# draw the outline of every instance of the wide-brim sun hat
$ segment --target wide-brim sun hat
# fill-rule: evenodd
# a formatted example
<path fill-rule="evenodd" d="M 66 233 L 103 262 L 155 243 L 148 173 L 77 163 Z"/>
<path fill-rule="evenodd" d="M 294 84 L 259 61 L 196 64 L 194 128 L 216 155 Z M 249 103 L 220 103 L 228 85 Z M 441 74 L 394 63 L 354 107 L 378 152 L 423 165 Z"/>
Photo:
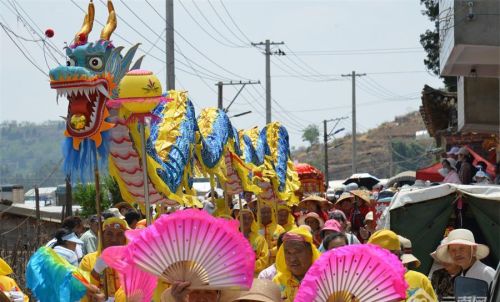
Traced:
<path fill-rule="evenodd" d="M 467 229 L 455 229 L 449 233 L 447 238 L 445 242 L 440 245 L 436 250 L 436 256 L 438 260 L 447 263 L 452 263 L 454 262 L 451 256 L 448 251 L 448 247 L 451 245 L 466 245 L 471 247 L 476 247 L 476 252 L 474 256 L 478 260 L 483 259 L 489 255 L 490 249 L 485 245 L 476 243 L 473 233 Z"/>
<path fill-rule="evenodd" d="M 315 212 L 311 212 L 309 213 L 308 213 L 299 217 L 298 222 L 299 225 L 304 225 L 306 224 L 305 221 L 307 218 L 312 218 L 316 219 L 319 223 L 320 228 L 322 228 L 324 226 L 324 222 L 322 218 L 316 213 Z"/>
<path fill-rule="evenodd" d="M 298 205 L 300 207 L 304 207 L 305 203 L 308 202 L 312 202 L 320 204 L 329 204 L 330 202 L 326 199 L 322 197 L 315 195 L 310 195 L 302 199 Z"/>
<path fill-rule="evenodd" d="M 417 267 L 418 268 L 421 264 L 420 260 L 417 258 L 412 254 L 402 254 L 400 257 L 402 263 L 405 264 L 415 263 L 415 267 Z"/>
<path fill-rule="evenodd" d="M 239 301 L 243 300 L 247 301 L 272 302 L 277 302 L 281 301 L 281 296 L 279 288 L 273 281 L 269 280 L 254 279 L 251 289 L 248 291 L 241 291 L 240 296 L 232 301 Z"/>
<path fill-rule="evenodd" d="M 368 204 L 370 203 L 370 192 L 366 190 L 353 190 L 349 192 L 354 195 L 356 197 L 360 198 L 360 199 Z"/>
<path fill-rule="evenodd" d="M 342 201 L 349 200 L 354 201 L 354 197 L 355 198 L 352 194 L 348 192 L 343 192 L 345 193 L 342 193 L 335 203 L 336 205 L 341 203 Z"/>

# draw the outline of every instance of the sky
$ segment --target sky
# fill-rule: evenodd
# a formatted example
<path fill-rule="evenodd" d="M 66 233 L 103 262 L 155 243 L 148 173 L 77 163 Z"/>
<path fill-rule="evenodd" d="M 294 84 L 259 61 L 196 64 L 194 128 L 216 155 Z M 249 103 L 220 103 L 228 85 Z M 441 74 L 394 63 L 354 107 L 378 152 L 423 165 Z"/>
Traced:
<path fill-rule="evenodd" d="M 250 110 L 251 114 L 231 118 L 233 125 L 239 129 L 265 125 L 265 57 L 262 50 L 251 46 L 249 42 L 261 42 L 267 39 L 286 44 L 272 47 L 274 51 L 282 50 L 286 56 L 271 55 L 272 120 L 281 122 L 289 131 L 291 146 L 305 145 L 301 137 L 302 131 L 308 124 L 317 124 L 322 134 L 322 120 L 347 116 L 336 128 L 346 128 L 338 137 L 351 132 L 352 83 L 350 78 L 340 76 L 355 71 L 367 75 L 356 79 L 357 118 L 357 132 L 363 132 L 395 117 L 418 109 L 421 103 L 420 92 L 425 84 L 435 87 L 442 86 L 440 79 L 427 72 L 423 63 L 425 53 L 419 44 L 419 35 L 434 25 L 420 12 L 424 8 L 415 0 L 369 1 L 347 0 L 251 0 L 210 0 L 184 1 L 174 0 L 174 19 L 176 52 L 176 88 L 187 90 L 198 113 L 203 108 L 217 106 L 217 81 L 261 80 L 261 85 L 247 85 L 228 111 L 230 116 Z M 23 41 L 19 39 L 40 39 L 18 18 L 19 13 L 41 35 L 48 27 L 54 30 L 55 36 L 47 42 L 63 54 L 64 43 L 69 42 L 80 28 L 88 1 L 78 0 L 0 0 L 0 22 L 11 30 L 10 35 L 34 63 L 29 62 L 4 31 L 0 35 L 1 52 L 0 61 L 0 121 L 12 120 L 36 122 L 55 120 L 66 115 L 68 101 L 60 99 L 56 104 L 56 91 L 50 89 L 47 74 L 49 69 L 65 63 L 66 59 L 51 48 L 51 53 L 44 48 L 41 41 Z M 154 0 L 114 0 L 119 25 L 111 38 L 115 46 L 124 46 L 126 51 L 132 44 L 141 43 L 139 55 L 146 54 L 141 68 L 153 71 L 165 84 L 165 2 Z M 104 23 L 108 15 L 103 0 L 94 0 L 96 11 L 96 21 L 89 40 L 97 40 L 103 27 L 97 21 Z M 238 86 L 224 86 L 224 102 L 226 106 L 237 93 Z"/>

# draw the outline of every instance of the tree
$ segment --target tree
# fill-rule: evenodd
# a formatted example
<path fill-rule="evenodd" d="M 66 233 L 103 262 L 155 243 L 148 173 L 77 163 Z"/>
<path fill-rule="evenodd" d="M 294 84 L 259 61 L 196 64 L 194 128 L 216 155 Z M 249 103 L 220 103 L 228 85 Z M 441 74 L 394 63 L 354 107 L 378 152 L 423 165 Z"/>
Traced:
<path fill-rule="evenodd" d="M 303 141 L 305 141 L 309 142 L 310 146 L 314 146 L 313 145 L 318 143 L 319 141 L 319 130 L 318 125 L 313 124 L 309 124 L 303 131 L 302 138 Z"/>
<path fill-rule="evenodd" d="M 117 183 L 113 177 L 109 175 L 108 175 L 103 178 L 104 183 L 104 187 L 107 192 L 109 192 L 110 201 L 113 205 L 123 201 L 118 184 Z"/>
<path fill-rule="evenodd" d="M 436 75 L 440 75 L 439 46 L 439 1 L 435 0 L 420 0 L 420 3 L 425 6 L 425 10 L 422 10 L 422 14 L 427 16 L 430 21 L 434 22 L 434 30 L 427 30 L 422 34 L 420 36 L 420 42 L 427 54 L 427 58 L 423 61 L 428 70 L 429 70 Z M 446 88 L 450 91 L 456 91 L 457 87 L 457 77 L 442 77 Z"/>
<path fill-rule="evenodd" d="M 95 184 L 91 183 L 86 184 L 78 184 L 73 191 L 73 201 L 81 206 L 82 210 L 82 216 L 87 217 L 93 214 L 96 214 L 96 209 L 95 205 L 96 195 Z M 102 190 L 100 193 L 101 199 L 101 210 L 109 208 L 112 204 L 106 190 Z M 102 184 L 100 188 L 103 188 Z"/>

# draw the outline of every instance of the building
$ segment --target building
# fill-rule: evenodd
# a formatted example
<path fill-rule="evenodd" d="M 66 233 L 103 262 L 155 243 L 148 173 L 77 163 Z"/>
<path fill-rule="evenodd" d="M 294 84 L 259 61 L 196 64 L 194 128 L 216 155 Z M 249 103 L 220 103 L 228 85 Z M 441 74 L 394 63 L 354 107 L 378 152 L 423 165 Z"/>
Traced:
<path fill-rule="evenodd" d="M 23 203 L 24 201 L 24 187 L 21 185 L 9 184 L 5 184 L 7 185 L 2 185 L 0 188 L 0 202 L 5 203 Z"/>

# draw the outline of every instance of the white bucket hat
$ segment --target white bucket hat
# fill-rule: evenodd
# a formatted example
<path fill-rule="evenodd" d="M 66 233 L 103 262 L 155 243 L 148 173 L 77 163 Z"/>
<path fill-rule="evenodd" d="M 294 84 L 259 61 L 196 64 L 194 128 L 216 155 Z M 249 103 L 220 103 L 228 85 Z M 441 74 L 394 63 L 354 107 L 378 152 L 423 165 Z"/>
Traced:
<path fill-rule="evenodd" d="M 448 246 L 454 244 L 461 245 L 465 245 L 473 247 L 476 247 L 476 254 L 474 255 L 477 260 L 483 259 L 489 255 L 489 249 L 486 245 L 482 244 L 477 244 L 473 234 L 470 230 L 466 229 L 455 229 L 449 233 L 447 238 L 436 250 L 436 257 L 441 261 L 447 263 L 453 263 L 453 260 L 450 255 L 448 251 Z"/>
<path fill-rule="evenodd" d="M 408 239 L 402 236 L 398 235 L 398 238 L 400 242 L 401 248 L 401 249 L 403 253 L 400 258 L 401 258 L 401 262 L 404 264 L 415 263 L 416 268 L 417 266 L 418 268 L 421 264 L 420 260 L 415 256 L 412 253 L 412 245 L 411 240 Z"/>

